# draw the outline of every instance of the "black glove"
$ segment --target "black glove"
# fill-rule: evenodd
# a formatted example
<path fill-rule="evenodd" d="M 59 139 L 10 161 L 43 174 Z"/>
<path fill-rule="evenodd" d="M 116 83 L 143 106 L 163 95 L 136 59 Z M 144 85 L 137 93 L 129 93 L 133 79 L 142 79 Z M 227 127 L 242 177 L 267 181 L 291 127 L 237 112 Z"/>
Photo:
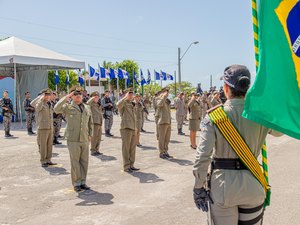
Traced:
<path fill-rule="evenodd" d="M 204 212 L 208 212 L 208 202 L 212 203 L 213 205 L 213 201 L 211 197 L 207 191 L 203 187 L 201 188 L 195 188 L 193 191 L 193 193 L 194 201 L 198 209 L 200 209 Z"/>

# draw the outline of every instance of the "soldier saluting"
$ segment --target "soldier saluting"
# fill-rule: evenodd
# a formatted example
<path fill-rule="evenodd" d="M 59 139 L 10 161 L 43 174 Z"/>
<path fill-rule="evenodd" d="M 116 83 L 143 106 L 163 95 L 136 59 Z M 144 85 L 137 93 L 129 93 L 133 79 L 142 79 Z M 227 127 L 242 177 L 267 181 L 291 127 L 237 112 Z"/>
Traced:
<path fill-rule="evenodd" d="M 26 114 L 26 122 L 27 130 L 29 135 L 35 134 L 32 129 L 32 125 L 34 120 L 35 120 L 35 109 L 34 107 L 30 105 L 31 101 L 32 101 L 30 97 L 30 92 L 28 91 L 26 92 L 25 93 L 25 98 L 23 102 L 23 106 Z"/>
<path fill-rule="evenodd" d="M 3 93 L 3 98 L 0 99 L 0 107 L 2 110 L 3 121 L 4 123 L 5 137 L 11 137 L 14 136 L 10 134 L 11 125 L 12 115 L 14 115 L 12 100 L 10 99 L 8 95 L 8 91 L 6 89 Z"/>
<path fill-rule="evenodd" d="M 122 149 L 123 163 L 123 167 L 125 172 L 131 173 L 134 171 L 140 170 L 134 167 L 136 150 L 136 137 L 137 131 L 135 111 L 135 104 L 133 101 L 133 90 L 128 88 L 127 92 L 124 97 L 117 102 L 117 106 L 120 113 L 121 119 L 120 130 L 122 141 Z"/>
<path fill-rule="evenodd" d="M 79 192 L 83 190 L 88 190 L 91 188 L 86 185 L 86 180 L 88 168 L 89 154 L 89 142 L 93 133 L 93 129 L 92 124 L 93 124 L 91 112 L 89 106 L 83 103 L 83 95 L 82 97 L 83 90 L 81 86 L 70 88 L 70 94 L 67 95 L 59 100 L 55 106 L 54 111 L 56 113 L 61 113 L 65 115 L 67 123 L 65 133 L 65 137 L 67 141 L 67 146 L 69 151 L 71 163 L 71 175 L 72 183 L 76 192 Z M 71 103 L 68 103 L 70 99 L 72 99 Z"/>
<path fill-rule="evenodd" d="M 110 131 L 113 123 L 113 114 L 114 104 L 109 95 L 110 94 L 109 90 L 105 90 L 105 96 L 102 98 L 101 103 L 102 106 L 104 110 L 103 116 L 105 120 L 105 135 L 106 137 L 110 137 L 113 136 Z"/>
<path fill-rule="evenodd" d="M 91 149 L 90 149 L 92 157 L 93 156 L 98 156 L 103 154 L 99 152 L 99 151 L 102 133 L 102 108 L 101 103 L 99 97 L 99 92 L 97 91 L 91 93 L 91 97 L 87 102 L 87 103 L 90 107 L 92 115 L 93 121 L 93 135 L 91 139 Z"/>

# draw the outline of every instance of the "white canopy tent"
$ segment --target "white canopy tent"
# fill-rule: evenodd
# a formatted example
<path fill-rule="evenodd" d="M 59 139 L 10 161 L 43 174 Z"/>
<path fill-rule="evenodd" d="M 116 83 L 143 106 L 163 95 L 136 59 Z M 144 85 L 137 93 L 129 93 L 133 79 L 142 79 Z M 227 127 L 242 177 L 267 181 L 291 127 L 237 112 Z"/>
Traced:
<path fill-rule="evenodd" d="M 14 89 L 15 95 L 14 104 L 16 108 L 16 113 L 22 121 L 22 111 L 21 102 L 23 102 L 24 96 L 20 94 L 26 91 L 29 90 L 34 98 L 40 90 L 48 86 L 48 70 L 60 70 L 85 69 L 85 63 L 81 61 L 72 58 L 25 41 L 15 37 L 11 37 L 4 40 L 0 41 L 0 76 L 9 76 L 14 77 Z"/>

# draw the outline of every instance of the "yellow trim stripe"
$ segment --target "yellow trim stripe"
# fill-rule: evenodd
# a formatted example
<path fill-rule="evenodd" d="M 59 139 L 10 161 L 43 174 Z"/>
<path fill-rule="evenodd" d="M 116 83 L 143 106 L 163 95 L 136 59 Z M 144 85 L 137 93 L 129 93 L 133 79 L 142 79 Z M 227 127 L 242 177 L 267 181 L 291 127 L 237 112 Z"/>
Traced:
<path fill-rule="evenodd" d="M 213 122 L 218 128 L 224 137 L 233 149 L 237 155 L 245 165 L 262 185 L 266 192 L 269 188 L 269 186 L 265 176 L 269 176 L 268 175 L 267 171 L 262 171 L 260 166 L 257 160 L 243 139 L 239 133 L 230 121 L 222 107 L 220 107 L 209 113 L 209 116 Z M 265 159 L 263 163 L 266 163 Z"/>

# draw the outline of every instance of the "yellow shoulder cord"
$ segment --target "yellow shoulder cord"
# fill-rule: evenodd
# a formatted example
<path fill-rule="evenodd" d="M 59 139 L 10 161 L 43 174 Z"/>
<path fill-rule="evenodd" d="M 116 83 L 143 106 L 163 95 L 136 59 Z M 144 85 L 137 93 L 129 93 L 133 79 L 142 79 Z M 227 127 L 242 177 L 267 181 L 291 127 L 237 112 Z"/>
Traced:
<path fill-rule="evenodd" d="M 264 188 L 266 195 L 265 206 L 269 205 L 270 201 L 270 187 L 266 178 L 256 158 L 238 131 L 231 122 L 225 112 L 223 107 L 218 107 L 212 111 L 208 112 L 208 114 L 211 120 L 218 128 L 221 133 L 235 152 L 241 161 L 249 170 L 253 175 L 261 184 Z"/>

